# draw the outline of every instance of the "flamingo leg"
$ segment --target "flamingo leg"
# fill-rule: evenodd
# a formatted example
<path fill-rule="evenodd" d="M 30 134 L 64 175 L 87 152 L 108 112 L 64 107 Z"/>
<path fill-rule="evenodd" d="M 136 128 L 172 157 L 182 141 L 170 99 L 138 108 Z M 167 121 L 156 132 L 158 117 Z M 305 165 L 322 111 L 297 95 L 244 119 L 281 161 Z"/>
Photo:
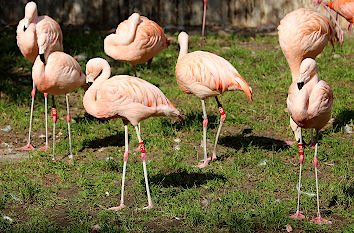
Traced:
<path fill-rule="evenodd" d="M 141 138 L 139 128 L 138 130 L 138 126 L 135 126 L 136 131 L 140 147 L 141 153 L 141 157 L 143 164 L 144 175 L 146 187 L 146 189 L 148 200 L 148 206 L 147 206 L 142 209 L 151 209 L 153 206 L 152 200 L 151 199 L 149 186 L 147 173 L 146 162 L 146 153 L 145 149 L 144 144 Z"/>
<path fill-rule="evenodd" d="M 315 168 L 316 186 L 317 204 L 317 217 L 310 222 L 313 222 L 320 225 L 325 224 L 332 224 L 332 222 L 328 220 L 322 218 L 320 214 L 319 203 L 319 199 L 318 176 L 317 171 L 318 161 L 317 157 L 318 145 L 318 132 L 317 132 L 315 148 L 315 154 L 313 160 L 313 161 Z"/>
<path fill-rule="evenodd" d="M 201 46 L 202 49 L 204 46 L 204 36 L 205 30 L 206 16 L 207 0 L 204 0 L 204 5 L 203 16 L 202 31 Z"/>
<path fill-rule="evenodd" d="M 67 117 L 68 131 L 69 143 L 70 151 L 68 163 L 71 164 L 73 164 L 72 160 L 73 160 L 72 148 L 71 137 L 71 133 L 70 126 L 71 118 L 69 108 L 69 94 L 66 94 L 67 111 Z"/>
<path fill-rule="evenodd" d="M 52 109 L 53 125 L 53 136 L 52 134 L 53 140 L 53 156 L 52 158 L 53 162 L 56 162 L 55 155 L 55 129 L 57 118 L 57 114 L 55 102 L 54 95 L 52 97 Z"/>
<path fill-rule="evenodd" d="M 301 214 L 299 209 L 300 205 L 301 186 L 301 179 L 302 165 L 304 158 L 303 148 L 303 144 L 301 132 L 301 128 L 299 127 L 298 127 L 295 132 L 296 139 L 298 142 L 299 154 L 300 170 L 299 174 L 298 193 L 298 200 L 297 209 L 296 213 L 288 217 L 295 219 L 300 218 L 300 219 L 304 219 L 306 217 L 302 214 Z"/>
<path fill-rule="evenodd" d="M 210 157 L 208 160 L 207 155 L 206 140 L 206 136 L 208 120 L 206 112 L 205 103 L 205 101 L 201 99 L 203 111 L 203 144 L 204 158 L 203 162 L 198 164 L 196 167 L 201 168 L 202 168 L 206 167 L 211 159 Z"/>
<path fill-rule="evenodd" d="M 212 158 L 212 161 L 215 161 L 217 159 L 216 154 L 216 150 L 217 146 L 218 138 L 219 137 L 222 126 L 223 123 L 226 117 L 226 115 L 222 106 L 217 97 L 215 97 L 215 98 L 217 102 L 220 114 L 221 114 L 220 121 L 216 137 L 214 147 Z"/>
<path fill-rule="evenodd" d="M 147 64 L 147 68 L 150 69 L 152 62 L 153 58 L 152 58 L 148 60 Z"/>
<path fill-rule="evenodd" d="M 46 139 L 45 146 L 42 147 L 37 150 L 40 151 L 45 151 L 49 149 L 48 140 L 48 126 L 47 111 L 47 104 L 48 106 L 47 101 L 48 93 L 44 93 L 45 103 L 45 119 L 46 135 Z"/>
<path fill-rule="evenodd" d="M 134 74 L 136 78 L 137 77 L 136 66 L 137 65 L 133 65 L 134 70 Z"/>
<path fill-rule="evenodd" d="M 121 209 L 127 206 L 124 205 L 124 191 L 125 179 L 126 169 L 127 161 L 129 156 L 128 141 L 128 125 L 126 124 L 124 125 L 125 129 L 125 146 L 124 161 L 123 168 L 122 181 L 121 196 L 120 205 L 117 207 L 111 207 L 110 210 L 112 210 L 116 211 Z"/>
<path fill-rule="evenodd" d="M 312 148 L 313 149 L 315 149 L 315 143 L 313 139 L 313 130 L 312 127 L 310 133 L 311 131 L 311 139 L 309 143 L 306 145 Z"/>
<path fill-rule="evenodd" d="M 33 115 L 34 101 L 36 90 L 36 88 L 34 82 L 33 83 L 33 88 L 31 92 L 32 99 L 31 106 L 30 120 L 29 131 L 27 143 L 25 146 L 18 148 L 15 149 L 18 150 L 25 150 L 27 151 L 34 150 L 34 148 L 30 143 L 31 138 L 32 122 Z"/>

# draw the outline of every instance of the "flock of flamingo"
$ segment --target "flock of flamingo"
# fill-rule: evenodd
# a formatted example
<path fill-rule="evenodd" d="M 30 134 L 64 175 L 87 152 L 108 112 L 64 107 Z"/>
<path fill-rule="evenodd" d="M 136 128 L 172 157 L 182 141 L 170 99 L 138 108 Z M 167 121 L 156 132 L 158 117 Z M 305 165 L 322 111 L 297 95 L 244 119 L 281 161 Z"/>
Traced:
<path fill-rule="evenodd" d="M 28 144 L 18 150 L 35 150 L 30 144 L 33 107 L 36 88 L 45 95 L 46 143 L 40 150 L 48 150 L 47 101 L 48 94 L 52 95 L 53 133 L 53 161 L 55 161 L 55 128 L 57 117 L 54 95 L 66 95 L 68 132 L 70 148 L 69 163 L 73 160 L 70 129 L 69 93 L 82 86 L 85 90 L 83 105 L 87 112 L 97 118 L 103 119 L 122 118 L 125 130 L 125 147 L 120 206 L 110 208 L 115 211 L 124 207 L 124 186 L 127 161 L 129 156 L 128 141 L 128 122 L 134 126 L 139 141 L 148 201 L 147 209 L 153 207 L 149 187 L 146 165 L 146 152 L 140 133 L 139 122 L 153 116 L 165 116 L 182 120 L 180 112 L 157 87 L 140 78 L 126 75 L 111 76 L 110 64 L 104 58 L 94 58 L 89 60 L 86 66 L 86 74 L 83 73 L 79 64 L 73 57 L 63 52 L 63 36 L 59 23 L 47 16 L 38 16 L 36 3 L 30 2 L 25 5 L 25 17 L 19 23 L 17 29 L 17 44 L 23 55 L 33 63 L 32 73 L 33 85 Z M 299 150 L 300 167 L 297 212 L 290 218 L 304 218 L 299 209 L 300 205 L 301 170 L 304 157 L 301 129 L 311 129 L 311 142 L 315 149 L 313 161 L 315 167 L 317 199 L 317 216 L 313 221 L 318 224 L 330 224 L 331 222 L 322 218 L 319 209 L 317 166 L 318 135 L 319 130 L 324 127 L 330 118 L 333 99 L 333 94 L 329 85 L 319 78 L 317 65 L 315 59 L 330 41 L 333 45 L 334 40 L 338 39 L 335 28 L 328 18 L 313 10 L 302 8 L 289 13 L 282 19 L 278 28 L 279 43 L 290 67 L 292 78 L 287 100 L 287 105 L 290 116 L 290 125 L 294 132 Z M 180 50 L 175 70 L 178 85 L 183 93 L 196 95 L 201 101 L 203 112 L 203 138 L 204 160 L 196 166 L 202 169 L 216 158 L 216 151 L 218 139 L 226 114 L 217 96 L 226 91 L 243 90 L 252 102 L 252 89 L 231 63 L 221 57 L 209 52 L 199 51 L 188 53 L 188 34 L 182 31 L 178 37 Z M 171 43 L 159 25 L 137 13 L 133 13 L 128 19 L 119 24 L 115 32 L 104 39 L 104 52 L 115 60 L 128 61 L 133 65 L 136 77 L 135 65 L 147 62 L 149 67 L 154 57 Z M 221 117 L 212 156 L 207 158 L 206 135 L 208 120 L 204 100 L 210 97 L 215 97 Z M 345 18 L 350 24 L 348 31 L 353 22 L 354 0 L 338 0 L 323 3 Z M 203 47 L 206 6 L 208 0 L 204 0 L 204 10 L 201 47 Z M 314 142 L 312 138 L 313 128 L 318 133 Z M 313 0 L 316 4 L 320 4 L 322 0 Z M 343 35 L 339 41 L 342 43 Z"/>

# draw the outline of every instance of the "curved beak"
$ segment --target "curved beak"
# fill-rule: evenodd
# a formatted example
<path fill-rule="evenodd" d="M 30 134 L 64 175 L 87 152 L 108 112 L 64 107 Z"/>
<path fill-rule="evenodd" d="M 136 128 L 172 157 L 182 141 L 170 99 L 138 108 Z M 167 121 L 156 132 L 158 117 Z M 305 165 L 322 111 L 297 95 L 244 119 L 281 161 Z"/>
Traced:
<path fill-rule="evenodd" d="M 29 25 L 29 19 L 25 19 L 24 22 L 24 30 L 25 32 L 28 27 Z"/>
<path fill-rule="evenodd" d="M 302 82 L 298 82 L 297 85 L 299 90 L 301 90 L 303 88 L 304 84 L 303 80 Z"/>

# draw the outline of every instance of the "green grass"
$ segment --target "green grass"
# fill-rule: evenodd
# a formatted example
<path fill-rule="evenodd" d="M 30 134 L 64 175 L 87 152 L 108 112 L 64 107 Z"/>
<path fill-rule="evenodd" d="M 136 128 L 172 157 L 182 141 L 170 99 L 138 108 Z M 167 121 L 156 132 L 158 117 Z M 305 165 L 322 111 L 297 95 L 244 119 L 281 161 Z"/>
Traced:
<path fill-rule="evenodd" d="M 298 157 L 297 147 L 286 148 L 281 144 L 285 140 L 293 140 L 294 136 L 289 126 L 289 115 L 285 112 L 287 91 L 291 81 L 288 65 L 278 45 L 277 37 L 258 35 L 254 37 L 231 35 L 223 39 L 210 33 L 207 37 L 205 50 L 213 52 L 230 61 L 253 88 L 254 104 L 250 103 L 242 92 L 227 92 L 219 98 L 224 107 L 227 117 L 223 127 L 218 150 L 220 159 L 205 169 L 192 168 L 203 155 L 200 141 L 202 137 L 202 111 L 199 99 L 183 94 L 177 86 L 174 71 L 179 49 L 175 39 L 177 35 L 168 35 L 174 39 L 170 47 L 154 58 L 151 69 L 147 69 L 145 64 L 138 66 L 138 76 L 158 86 L 184 115 L 185 125 L 172 124 L 166 118 L 153 118 L 142 122 L 142 136 L 146 146 L 148 159 L 147 164 L 152 196 L 155 207 L 148 211 L 138 210 L 147 204 L 142 166 L 139 153 L 134 150 L 138 144 L 134 129 L 130 125 L 130 155 L 127 168 L 126 199 L 127 208 L 117 212 L 108 211 L 109 206 L 119 206 L 124 147 L 124 129 L 121 120 L 100 121 L 86 114 L 82 104 L 83 90 L 78 90 L 71 94 L 70 100 L 73 120 L 72 133 L 75 166 L 66 164 L 68 151 L 65 100 L 63 96 L 57 98 L 58 115 L 56 152 L 59 160 L 53 165 L 50 152 L 29 152 L 30 158 L 20 161 L 0 162 L 0 216 L 10 216 L 14 222 L 0 219 L 0 232 L 88 232 L 94 224 L 99 224 L 103 232 L 152 231 L 187 232 L 274 232 L 285 231 L 285 225 L 290 224 L 295 232 L 353 232 L 353 197 L 354 193 L 353 170 L 353 136 L 346 133 L 343 127 L 347 124 L 353 126 L 353 53 L 354 37 L 346 38 L 343 47 L 327 47 L 318 60 L 320 77 L 327 81 L 333 90 L 335 98 L 332 112 L 334 123 L 321 133 L 319 151 L 319 176 L 320 204 L 322 215 L 332 221 L 334 225 L 318 226 L 308 221 L 316 216 L 316 199 L 302 194 L 301 211 L 309 218 L 304 221 L 295 221 L 287 217 L 296 211 L 297 193 L 295 186 L 298 180 Z M 13 129 L 9 132 L 0 131 L 0 140 L 13 148 L 23 146 L 27 137 L 31 84 L 31 64 L 22 57 L 16 45 L 14 29 L 1 29 L 0 95 L 0 129 L 10 124 Z M 113 61 L 103 53 L 103 33 L 86 34 L 79 32 L 64 31 L 64 47 L 66 52 L 72 55 L 85 54 L 90 58 L 100 56 L 108 60 L 112 67 L 112 74 L 133 74 L 130 63 Z M 32 142 L 35 147 L 43 146 L 44 140 L 38 136 L 44 133 L 43 95 L 37 94 L 35 102 L 34 121 Z M 211 152 L 218 124 L 219 116 L 215 101 L 211 99 L 206 102 L 208 118 L 208 152 Z M 303 191 L 315 192 L 314 170 L 312 162 L 313 150 L 306 147 L 303 176 Z M 190 51 L 199 50 L 200 36 L 190 36 Z M 6 156 L 6 147 L 1 143 L 0 156 Z M 175 150 L 176 138 L 181 139 L 180 150 Z M 86 60 L 79 63 L 84 71 Z M 49 117 L 49 131 L 51 136 L 51 121 Z M 309 138 L 309 132 L 305 132 L 307 142 Z M 332 58 L 335 52 L 340 58 Z M 114 158 L 106 162 L 106 157 Z M 265 166 L 259 164 L 266 160 Z"/>

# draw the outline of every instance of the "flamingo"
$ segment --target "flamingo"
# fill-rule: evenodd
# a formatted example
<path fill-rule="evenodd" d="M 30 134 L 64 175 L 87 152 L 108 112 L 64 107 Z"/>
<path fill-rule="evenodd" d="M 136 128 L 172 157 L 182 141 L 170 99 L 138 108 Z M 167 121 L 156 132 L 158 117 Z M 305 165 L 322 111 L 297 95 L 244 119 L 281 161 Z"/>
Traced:
<path fill-rule="evenodd" d="M 177 117 L 181 119 L 181 115 L 177 109 L 157 87 L 139 78 L 126 75 L 121 75 L 110 77 L 110 66 L 107 61 L 101 58 L 94 58 L 89 60 L 86 66 L 86 70 L 87 82 L 92 84 L 86 92 L 84 96 L 83 103 L 84 107 L 88 113 L 98 118 L 103 119 L 122 118 L 125 130 L 125 148 L 122 181 L 121 199 L 120 206 L 109 208 L 116 211 L 124 207 L 124 190 L 126 167 L 129 154 L 128 143 L 128 125 L 129 121 L 135 127 L 140 149 L 148 200 L 148 206 L 143 209 L 151 209 L 153 205 L 150 194 L 146 165 L 146 152 L 145 147 L 140 135 L 140 131 L 138 127 L 139 122 L 150 117 L 159 116 Z"/>
<path fill-rule="evenodd" d="M 216 150 L 218 138 L 221 130 L 222 125 L 226 117 L 225 112 L 217 97 L 219 95 L 226 91 L 243 90 L 252 102 L 252 90 L 244 79 L 240 75 L 238 72 L 227 60 L 212 53 L 199 51 L 188 53 L 188 34 L 184 32 L 181 32 L 178 37 L 180 49 L 179 55 L 175 70 L 178 85 L 183 92 L 187 94 L 193 94 L 201 100 L 203 111 L 203 137 L 204 159 L 203 163 L 199 163 L 197 167 L 202 168 L 207 166 L 210 160 L 216 160 Z M 204 100 L 210 97 L 215 97 L 221 116 L 219 126 L 216 137 L 212 158 L 207 158 L 206 143 L 206 135 L 208 120 L 206 112 Z"/>
<path fill-rule="evenodd" d="M 153 57 L 155 56 L 170 44 L 170 42 L 163 32 L 162 28 L 155 22 L 143 16 L 141 16 L 137 13 L 133 13 L 129 18 L 118 25 L 116 32 L 107 36 L 104 41 L 104 50 L 106 54 L 116 60 L 129 61 L 134 68 L 134 73 L 136 77 L 136 64 L 148 62 L 148 68 L 150 67 Z"/>
<path fill-rule="evenodd" d="M 53 160 L 55 163 L 55 129 L 57 118 L 57 114 L 54 95 L 66 95 L 67 113 L 67 118 L 69 142 L 70 149 L 69 160 L 70 165 L 73 159 L 72 150 L 70 126 L 71 118 L 69 108 L 69 93 L 80 86 L 86 89 L 85 75 L 82 73 L 81 68 L 77 61 L 69 55 L 63 52 L 56 51 L 49 54 L 46 52 L 42 55 L 37 56 L 32 69 L 32 78 L 39 91 L 51 94 L 52 96 L 53 132 Z"/>
<path fill-rule="evenodd" d="M 296 82 L 299 78 L 299 69 L 302 61 L 306 58 L 311 58 L 315 59 L 323 50 L 325 48 L 329 41 L 333 44 L 336 37 L 336 33 L 332 24 L 328 18 L 315 11 L 309 9 L 301 8 L 287 14 L 280 22 L 278 29 L 279 43 L 284 55 L 286 58 L 290 68 L 292 77 L 292 82 Z M 309 145 L 314 146 L 312 135 L 312 129 L 311 131 L 311 140 Z M 286 142 L 288 144 L 292 146 L 293 142 Z"/>
<path fill-rule="evenodd" d="M 314 59 L 310 58 L 305 58 L 300 65 L 299 78 L 293 82 L 289 88 L 289 92 L 287 100 L 287 105 L 291 119 L 291 127 L 295 134 L 296 139 L 298 143 L 300 158 L 299 157 L 300 165 L 299 180 L 298 199 L 297 212 L 289 217 L 294 218 L 304 218 L 306 217 L 299 212 L 300 200 L 301 176 L 302 164 L 304 157 L 301 130 L 303 128 L 307 129 L 308 128 L 315 129 L 317 137 L 316 136 L 315 152 L 313 160 L 315 168 L 316 184 L 317 206 L 317 217 L 312 221 L 318 224 L 331 224 L 331 221 L 326 220 L 321 217 L 319 207 L 319 201 L 318 180 L 317 171 L 318 161 L 317 157 L 318 145 L 318 140 L 319 130 L 325 126 L 331 117 L 331 111 L 333 100 L 333 93 L 329 85 L 318 77 L 317 65 Z"/>
<path fill-rule="evenodd" d="M 354 21 L 354 0 L 333 0 L 335 1 L 330 1 L 324 2 L 324 6 L 330 15 L 330 16 L 334 18 L 328 8 L 328 7 L 346 19 L 349 23 L 348 28 L 347 26 L 347 31 L 351 31 L 350 30 Z M 340 43 L 342 44 L 344 37 L 344 33 L 341 28 L 339 24 L 339 17 L 336 23 L 340 36 Z M 313 0 L 311 1 L 317 5 L 321 4 L 322 0 Z"/>
<path fill-rule="evenodd" d="M 204 2 L 203 15 L 202 30 L 201 46 L 203 49 L 204 45 L 204 36 L 205 30 L 206 16 L 207 4 L 207 0 L 203 0 Z"/>
<path fill-rule="evenodd" d="M 43 55 L 45 51 L 49 52 L 58 51 L 63 51 L 63 37 L 61 29 L 58 23 L 54 20 L 48 16 L 38 16 L 37 11 L 37 7 L 36 3 L 32 2 L 28 2 L 25 7 L 25 17 L 19 23 L 17 29 L 17 44 L 20 50 L 24 57 L 25 57 L 33 63 L 39 54 Z M 31 137 L 32 121 L 34 100 L 36 89 L 34 82 L 33 83 L 33 88 L 31 92 L 32 100 L 31 104 L 30 123 L 29 129 L 28 140 L 27 145 L 16 149 L 19 150 L 34 150 L 34 147 L 30 144 Z M 44 93 L 45 101 L 46 137 L 46 141 L 45 145 L 37 150 L 45 150 L 49 149 L 48 145 L 47 122 L 47 99 L 48 93 Z"/>

